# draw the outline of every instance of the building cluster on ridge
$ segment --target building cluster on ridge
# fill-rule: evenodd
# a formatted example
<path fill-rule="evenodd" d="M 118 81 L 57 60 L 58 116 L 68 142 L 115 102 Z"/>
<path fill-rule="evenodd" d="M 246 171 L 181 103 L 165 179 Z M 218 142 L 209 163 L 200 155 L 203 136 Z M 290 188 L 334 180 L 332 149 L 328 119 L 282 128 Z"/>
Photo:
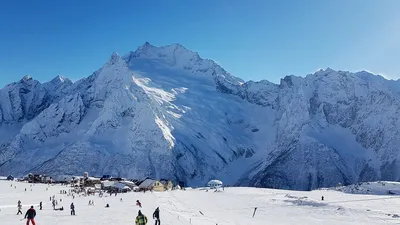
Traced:
<path fill-rule="evenodd" d="M 108 175 L 104 175 L 101 177 L 90 177 L 86 171 L 83 176 L 67 175 L 59 175 L 54 177 L 44 174 L 34 174 L 30 173 L 22 178 L 17 178 L 16 180 L 24 182 L 33 183 L 40 183 L 53 184 L 55 183 L 69 185 L 75 188 L 84 188 L 88 189 L 88 192 L 105 191 L 115 193 L 113 192 L 148 191 L 156 191 L 160 192 L 170 190 L 180 189 L 184 188 L 184 182 L 174 182 L 170 180 L 164 179 L 156 180 L 158 179 L 147 178 L 139 180 L 137 179 L 129 179 L 114 177 Z M 10 181 L 16 179 L 11 175 L 3 178 Z"/>

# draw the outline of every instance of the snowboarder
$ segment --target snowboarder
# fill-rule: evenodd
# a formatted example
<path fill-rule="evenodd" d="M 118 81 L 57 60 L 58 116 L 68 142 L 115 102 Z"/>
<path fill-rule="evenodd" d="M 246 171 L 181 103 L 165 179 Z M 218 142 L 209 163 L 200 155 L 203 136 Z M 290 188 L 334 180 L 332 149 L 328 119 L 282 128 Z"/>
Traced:
<path fill-rule="evenodd" d="M 70 207 L 71 211 L 71 215 L 75 215 L 75 207 L 73 203 L 71 203 Z"/>
<path fill-rule="evenodd" d="M 17 215 L 21 214 L 22 216 L 22 210 L 21 212 L 22 206 L 20 201 L 18 201 L 18 210 Z"/>
<path fill-rule="evenodd" d="M 323 197 L 322 195 L 321 200 L 324 201 L 324 196 Z"/>
<path fill-rule="evenodd" d="M 30 225 L 29 224 L 31 221 L 33 225 L 35 225 L 35 223 L 34 219 L 36 215 L 36 211 L 34 210 L 34 206 L 30 206 L 32 207 L 28 210 L 27 211 L 24 218 L 28 220 L 27 221 L 26 225 Z"/>
<path fill-rule="evenodd" d="M 105 207 L 105 208 L 109 208 L 110 207 L 108 203 L 107 203 Z"/>
<path fill-rule="evenodd" d="M 138 200 L 136 201 L 136 205 L 140 207 L 141 209 L 142 207 L 141 202 Z"/>
<path fill-rule="evenodd" d="M 155 225 L 158 225 L 162 224 L 160 222 L 160 217 L 159 213 L 160 213 L 159 207 L 157 207 L 153 214 L 153 219 L 155 219 Z"/>
<path fill-rule="evenodd" d="M 40 209 L 41 211 L 42 209 L 42 203 L 41 201 L 39 205 Z"/>
<path fill-rule="evenodd" d="M 147 223 L 147 217 L 141 213 L 141 212 L 139 209 L 138 216 L 136 218 L 136 225 L 146 225 Z"/>

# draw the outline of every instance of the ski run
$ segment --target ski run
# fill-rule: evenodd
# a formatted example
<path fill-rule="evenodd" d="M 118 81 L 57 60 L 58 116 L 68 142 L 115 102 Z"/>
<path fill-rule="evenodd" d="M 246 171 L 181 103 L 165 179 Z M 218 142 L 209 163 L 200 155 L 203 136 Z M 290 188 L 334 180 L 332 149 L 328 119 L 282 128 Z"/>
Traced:
<path fill-rule="evenodd" d="M 227 187 L 217 192 L 200 189 L 191 189 L 160 192 L 139 192 L 121 193 L 110 195 L 106 193 L 101 197 L 97 194 L 86 196 L 75 194 L 73 199 L 69 186 L 57 185 L 35 184 L 11 181 L 0 181 L 0 225 L 11 225 L 26 224 L 26 220 L 23 219 L 26 212 L 32 205 L 36 211 L 35 221 L 37 225 L 72 225 L 76 224 L 95 225 L 117 225 L 134 224 L 139 210 L 146 216 L 149 224 L 155 224 L 153 217 L 154 210 L 159 207 L 160 220 L 162 225 L 251 225 L 282 224 L 332 225 L 345 224 L 400 224 L 399 216 L 400 198 L 396 195 L 400 189 L 400 183 L 389 182 L 368 183 L 364 185 L 338 189 L 338 188 L 319 190 L 309 192 L 254 188 L 234 187 Z M 16 215 L 18 210 L 18 201 L 21 201 L 22 209 L 22 215 Z M 71 216 L 70 204 L 74 203 L 75 216 Z M 63 211 L 53 209 L 53 196 L 57 204 L 54 208 L 59 209 L 63 207 Z M 137 204 L 137 199 L 141 202 L 142 209 Z M 38 209 L 41 201 L 43 209 Z M 391 195 L 386 194 L 390 191 Z"/>

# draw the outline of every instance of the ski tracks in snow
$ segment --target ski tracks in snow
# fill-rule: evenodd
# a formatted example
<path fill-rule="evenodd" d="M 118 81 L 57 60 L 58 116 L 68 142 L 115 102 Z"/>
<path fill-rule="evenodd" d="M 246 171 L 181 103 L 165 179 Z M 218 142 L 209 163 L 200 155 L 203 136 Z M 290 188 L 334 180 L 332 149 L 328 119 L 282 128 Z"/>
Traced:
<path fill-rule="evenodd" d="M 175 196 L 176 192 L 166 192 L 164 193 L 157 193 L 155 194 L 157 197 L 161 207 L 166 211 L 173 217 L 177 218 L 177 220 L 181 223 L 179 224 L 208 225 L 208 224 L 213 225 L 217 224 L 220 225 L 241 225 L 238 223 L 234 223 L 218 220 L 209 216 L 203 212 L 193 208 L 188 204 L 186 204 Z M 166 221 L 169 222 L 171 221 Z"/>

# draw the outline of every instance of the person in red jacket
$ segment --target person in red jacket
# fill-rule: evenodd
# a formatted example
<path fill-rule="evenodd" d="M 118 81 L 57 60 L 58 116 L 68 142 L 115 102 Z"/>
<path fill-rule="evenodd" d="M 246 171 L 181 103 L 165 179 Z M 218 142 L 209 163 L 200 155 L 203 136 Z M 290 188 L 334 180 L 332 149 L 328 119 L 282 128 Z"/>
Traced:
<path fill-rule="evenodd" d="M 35 223 L 34 219 L 36 215 L 36 212 L 33 206 L 30 206 L 32 207 L 28 210 L 27 211 L 25 215 L 25 219 L 27 219 L 26 225 L 29 225 L 31 221 L 32 223 L 32 225 L 35 225 Z"/>

